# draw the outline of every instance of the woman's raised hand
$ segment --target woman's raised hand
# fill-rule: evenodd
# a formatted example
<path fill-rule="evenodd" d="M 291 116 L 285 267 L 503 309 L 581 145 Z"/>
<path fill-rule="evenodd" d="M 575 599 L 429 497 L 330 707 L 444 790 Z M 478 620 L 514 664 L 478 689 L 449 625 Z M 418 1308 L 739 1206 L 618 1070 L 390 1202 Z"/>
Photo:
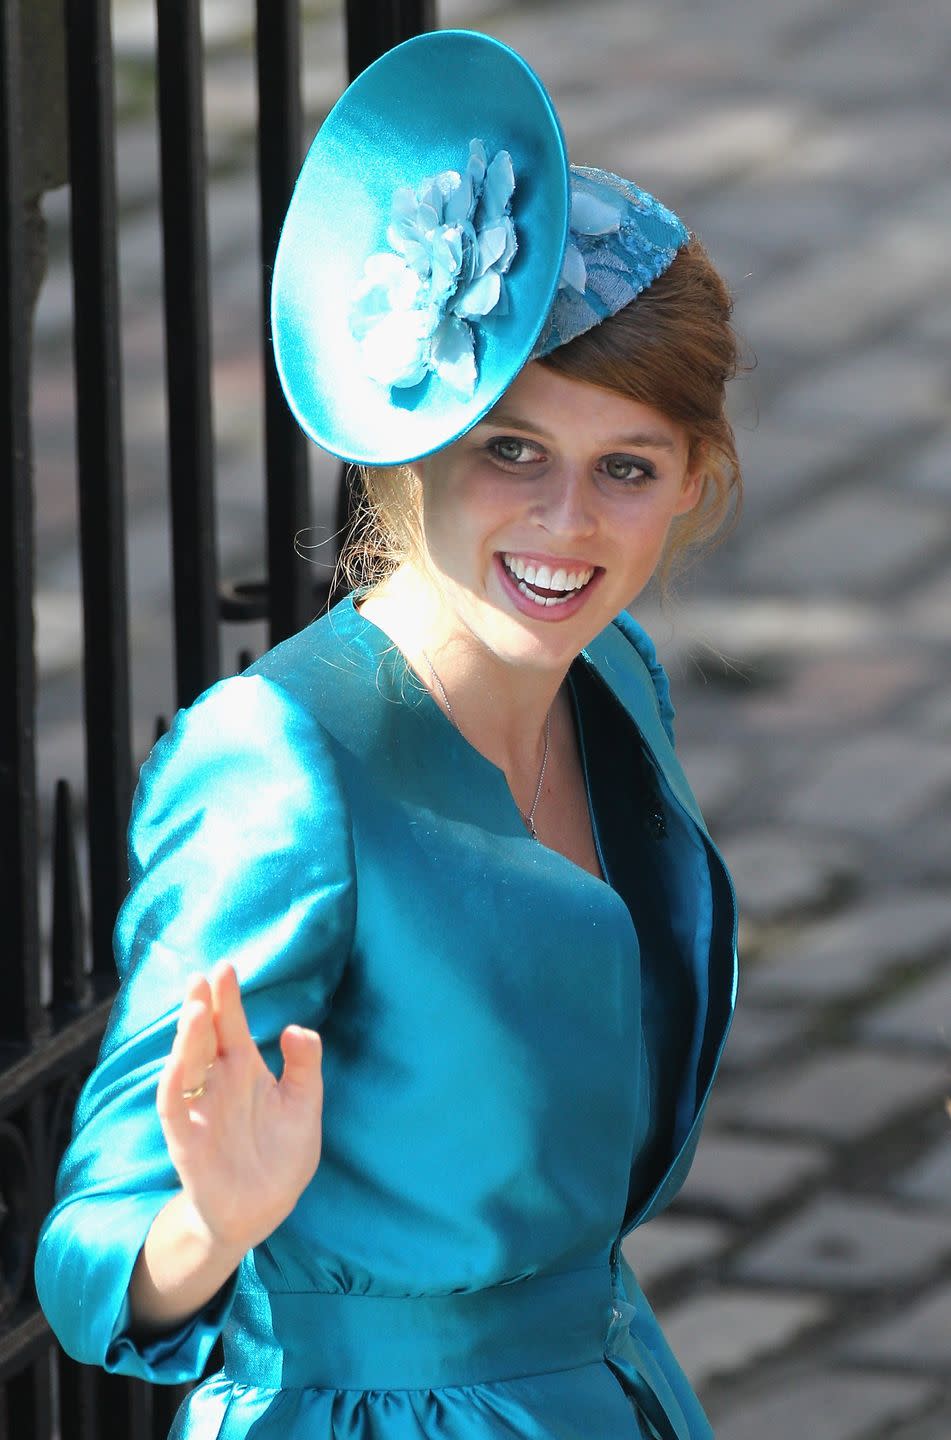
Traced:
<path fill-rule="evenodd" d="M 158 1112 L 171 1159 L 196 1216 L 212 1241 L 243 1253 L 266 1238 L 290 1212 L 317 1169 L 320 1157 L 323 1092 L 320 1036 L 314 1031 L 293 1025 L 286 1027 L 279 1038 L 284 1064 L 279 1082 L 269 1071 L 251 1035 L 233 967 L 222 962 L 208 976 L 194 976 L 188 985 L 173 1046 L 159 1081 L 157 1097 Z"/>

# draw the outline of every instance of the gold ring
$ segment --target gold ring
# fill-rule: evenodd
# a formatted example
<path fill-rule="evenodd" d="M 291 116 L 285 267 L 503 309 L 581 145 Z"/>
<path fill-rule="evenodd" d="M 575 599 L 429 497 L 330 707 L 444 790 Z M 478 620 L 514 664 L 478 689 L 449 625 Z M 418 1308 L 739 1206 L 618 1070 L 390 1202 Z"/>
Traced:
<path fill-rule="evenodd" d="M 204 1094 L 206 1089 L 208 1078 L 214 1066 L 214 1060 L 206 1066 L 204 1078 L 199 1086 L 192 1089 L 186 1089 L 181 1092 L 183 1100 L 190 1102 L 197 1100 Z"/>

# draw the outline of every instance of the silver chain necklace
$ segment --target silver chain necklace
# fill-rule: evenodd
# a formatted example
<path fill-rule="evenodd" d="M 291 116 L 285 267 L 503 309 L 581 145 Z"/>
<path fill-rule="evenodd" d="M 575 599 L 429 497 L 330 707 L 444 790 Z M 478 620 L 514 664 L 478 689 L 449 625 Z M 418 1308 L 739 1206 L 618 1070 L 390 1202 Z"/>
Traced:
<path fill-rule="evenodd" d="M 532 839 L 537 841 L 538 837 L 534 821 L 537 809 L 541 796 L 549 758 L 551 731 L 551 707 L 546 716 L 544 752 L 533 802 L 530 810 L 527 814 L 517 807 Z M 460 730 L 444 686 L 427 652 L 423 649 L 421 652 L 428 666 L 435 684 L 440 694 L 448 716 L 454 727 Z"/>

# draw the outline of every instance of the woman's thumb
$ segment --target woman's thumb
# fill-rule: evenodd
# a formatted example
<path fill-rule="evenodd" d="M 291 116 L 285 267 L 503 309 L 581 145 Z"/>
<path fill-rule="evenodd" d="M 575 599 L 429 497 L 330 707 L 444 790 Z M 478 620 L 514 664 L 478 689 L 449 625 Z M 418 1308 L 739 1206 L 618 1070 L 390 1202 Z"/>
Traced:
<path fill-rule="evenodd" d="M 319 1095 L 322 1086 L 321 1075 L 322 1044 L 319 1033 L 301 1026 L 292 1025 L 285 1028 L 280 1037 L 280 1045 L 284 1062 L 281 1085 L 293 1091 L 301 1091 Z"/>

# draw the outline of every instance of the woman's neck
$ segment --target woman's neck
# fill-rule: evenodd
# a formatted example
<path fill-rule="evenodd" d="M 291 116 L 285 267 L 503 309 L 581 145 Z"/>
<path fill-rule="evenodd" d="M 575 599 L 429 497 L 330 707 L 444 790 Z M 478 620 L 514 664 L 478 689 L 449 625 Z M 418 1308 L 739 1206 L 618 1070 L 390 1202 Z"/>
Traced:
<path fill-rule="evenodd" d="M 359 606 L 361 613 L 391 637 L 422 683 L 468 741 L 506 774 L 515 793 L 523 795 L 536 781 L 546 744 L 546 723 L 551 710 L 553 726 L 558 724 L 566 700 L 559 697 L 566 671 L 518 664 L 495 655 L 461 620 L 439 585 L 416 567 L 404 564 L 366 596 Z"/>

